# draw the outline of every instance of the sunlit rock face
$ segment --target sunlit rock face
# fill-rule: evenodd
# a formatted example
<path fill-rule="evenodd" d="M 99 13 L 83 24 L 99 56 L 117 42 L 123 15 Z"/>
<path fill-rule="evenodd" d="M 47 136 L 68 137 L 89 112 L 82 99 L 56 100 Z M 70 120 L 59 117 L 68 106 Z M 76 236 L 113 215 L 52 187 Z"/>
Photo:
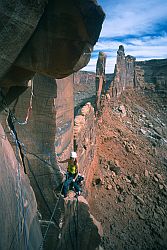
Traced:
<path fill-rule="evenodd" d="M 70 154 L 70 150 L 71 152 L 73 148 L 73 137 L 74 115 L 74 102 L 73 89 L 74 77 L 75 76 L 71 75 L 67 77 L 62 79 L 56 79 L 57 89 L 57 97 L 54 101 L 54 105 L 56 113 L 56 124 L 55 145 L 55 151 L 57 158 L 61 159 L 65 160 L 63 159 L 69 158 Z M 65 170 L 67 169 L 62 167 L 64 166 L 62 165 L 61 165 L 62 169 Z"/>
<path fill-rule="evenodd" d="M 32 81 L 29 84 L 29 88 L 20 96 L 18 100 L 14 102 L 10 105 L 10 109 L 14 112 L 16 117 L 15 126 L 19 139 L 23 145 L 26 154 L 29 161 L 30 165 L 25 162 L 27 168 L 27 172 L 36 196 L 39 208 L 42 214 L 42 215 L 50 217 L 50 210 L 54 203 L 55 197 L 53 191 L 56 188 L 61 184 L 62 178 L 61 170 L 65 170 L 62 165 L 60 169 L 57 163 L 57 157 L 63 159 L 69 157 L 71 151 L 73 147 L 73 134 L 74 114 L 73 91 L 73 77 L 72 75 L 63 79 L 56 79 L 36 74 Z M 6 113 L 0 116 L 3 127 L 6 127 Z M 34 175 L 37 177 L 38 186 L 36 182 Z M 46 200 L 49 205 L 50 209 L 46 206 Z M 40 188 L 44 194 L 41 195 Z"/>
<path fill-rule="evenodd" d="M 100 105 L 101 95 L 104 94 L 105 88 L 106 79 L 105 78 L 105 74 L 106 58 L 107 57 L 106 54 L 103 52 L 99 52 L 99 54 L 96 66 L 96 110 L 99 110 L 100 109 Z"/>
<path fill-rule="evenodd" d="M 15 101 L 10 106 L 10 108 L 15 115 L 16 119 L 14 124 L 25 155 L 26 155 L 25 162 L 27 173 L 30 180 L 29 184 L 33 188 L 37 202 L 39 211 L 41 215 L 41 228 L 44 233 L 46 229 L 46 225 L 45 221 L 49 221 L 57 198 L 54 191 L 62 184 L 62 170 L 65 170 L 65 166 L 57 164 L 57 158 L 63 159 L 69 157 L 71 151 L 73 147 L 73 133 L 74 115 L 73 92 L 73 75 L 59 80 L 53 78 L 36 74 L 32 81 L 30 81 L 28 89 Z M 51 230 L 47 239 L 47 245 L 50 240 L 52 243 L 50 249 L 54 249 L 57 244 L 58 236 L 59 232 L 57 227 L 54 226 Z M 0 118 L 1 122 L 6 129 L 6 133 L 9 138 L 11 145 L 15 148 L 7 127 L 6 126 L 6 113 L 2 112 Z M 54 223 L 58 223 L 60 215 L 60 211 L 58 210 L 53 221 Z"/>
<path fill-rule="evenodd" d="M 15 154 L 11 146 L 6 137 L 3 129 L 0 124 L 0 169 L 1 173 L 0 182 L 0 202 L 1 206 L 0 219 L 0 231 L 1 235 L 0 240 L 0 249 L 8 250 L 9 249 L 38 249 L 42 241 L 42 237 L 39 224 L 37 218 L 37 205 L 34 193 L 30 185 L 29 179 L 24 173 L 22 166 L 19 160 L 16 159 Z M 16 156 L 18 157 L 17 147 L 16 149 Z"/>
<path fill-rule="evenodd" d="M 81 109 L 80 114 L 75 117 L 74 126 L 74 145 L 78 155 L 79 170 L 84 176 L 85 174 L 85 181 L 87 184 L 87 178 L 89 177 L 91 170 L 92 172 L 91 165 L 91 164 L 94 158 L 96 148 L 95 143 L 96 145 L 96 125 L 94 108 L 92 107 L 91 103 L 88 103 Z"/>
<path fill-rule="evenodd" d="M 112 87 L 112 96 L 117 96 L 121 94 L 122 92 L 123 91 L 128 88 L 132 88 L 135 87 L 135 57 L 129 55 L 125 56 L 125 53 L 123 45 L 120 45 L 118 50 L 117 53 L 117 59 L 114 72 L 114 75 Z"/>

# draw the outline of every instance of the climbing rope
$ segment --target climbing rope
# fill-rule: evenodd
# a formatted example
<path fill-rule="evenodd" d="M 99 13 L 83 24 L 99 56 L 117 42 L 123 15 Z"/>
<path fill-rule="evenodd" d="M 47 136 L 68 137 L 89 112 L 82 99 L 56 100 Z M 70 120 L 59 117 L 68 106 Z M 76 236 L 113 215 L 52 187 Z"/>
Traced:
<path fill-rule="evenodd" d="M 59 197 L 56 203 L 51 216 L 47 227 L 43 237 L 43 239 L 39 248 L 39 250 L 43 248 L 44 243 L 46 240 L 47 235 L 52 221 L 54 217 L 58 204 L 60 200 L 61 194 L 64 186 L 64 182 L 63 184 L 59 194 Z"/>
<path fill-rule="evenodd" d="M 77 250 L 79 250 L 79 239 L 78 235 L 79 229 L 79 215 L 78 202 L 78 196 L 77 199 Z"/>
<path fill-rule="evenodd" d="M 69 223 L 68 227 L 70 239 L 71 245 L 73 250 L 75 250 L 74 240 L 72 236 L 71 229 L 71 221 L 69 221 Z M 71 205 L 70 207 L 70 218 L 72 214 L 71 211 Z"/>
<path fill-rule="evenodd" d="M 24 156 L 26 158 L 28 167 L 35 181 L 36 185 L 39 190 L 40 194 L 42 197 L 47 208 L 51 215 L 48 225 L 45 232 L 39 249 L 42 249 L 48 233 L 50 226 L 51 225 L 53 220 L 56 222 L 54 218 L 58 204 L 59 202 L 64 185 L 63 183 L 60 193 L 52 213 L 52 211 L 48 205 L 46 200 L 41 189 L 37 180 L 35 174 L 34 174 L 29 161 L 26 155 L 27 154 L 33 155 L 34 156 L 42 162 L 48 165 L 49 166 L 53 167 L 51 164 L 44 160 L 36 154 L 33 153 L 26 150 L 24 144 L 19 141 L 16 130 L 14 124 L 14 120 L 15 122 L 16 120 L 19 125 L 23 125 L 27 124 L 32 107 L 33 89 L 33 85 L 32 87 L 30 103 L 25 121 L 26 122 L 19 122 L 11 111 L 10 108 L 8 112 L 7 123 L 11 132 L 11 133 L 16 145 L 16 152 L 17 156 L 16 156 L 18 163 L 18 177 L 19 183 L 18 181 L 19 194 L 18 215 L 20 215 L 20 209 L 22 212 L 23 223 L 21 226 L 20 221 L 17 226 L 19 238 L 20 238 L 20 234 L 23 228 L 24 237 L 24 241 L 25 249 L 29 248 L 28 247 L 28 244 L 27 229 L 25 225 L 26 223 L 26 215 L 24 210 L 23 201 L 23 196 L 20 183 L 21 181 L 20 170 L 19 155 L 24 168 L 24 172 L 26 173 L 26 169 L 24 160 Z M 78 237 L 77 233 L 78 221 L 78 214 L 77 217 L 77 224 L 75 220 L 75 231 L 77 242 L 77 250 L 78 248 Z M 12 241 L 10 245 L 10 250 L 12 246 L 16 235 L 16 234 L 13 235 Z M 74 211 L 74 221 L 76 216 Z M 22 148 L 24 145 L 24 154 Z M 76 206 L 78 206 L 78 197 L 77 200 L 77 204 Z"/>
<path fill-rule="evenodd" d="M 8 116 L 7 119 L 7 123 L 9 127 L 9 129 L 11 132 L 12 136 L 14 140 L 14 142 L 15 140 L 19 149 L 19 152 L 22 164 L 24 169 L 24 173 L 26 174 L 26 169 L 24 159 L 24 154 L 23 154 L 21 145 L 17 135 L 17 132 L 16 132 L 13 120 L 13 115 L 11 111 L 9 110 Z"/>
<path fill-rule="evenodd" d="M 24 242 L 25 249 L 28 249 L 28 234 L 26 226 L 26 217 L 24 209 L 24 205 L 22 189 L 21 178 L 21 173 L 19 160 L 19 156 L 20 150 L 17 135 L 17 133 L 15 133 L 15 128 L 10 125 L 12 130 L 11 132 L 14 142 L 15 140 L 16 150 L 16 156 L 18 169 L 17 167 L 17 174 L 16 178 L 17 182 L 17 188 L 18 194 L 17 198 L 18 202 L 17 203 L 18 220 L 18 227 L 17 225 L 18 231 L 18 242 L 21 242 L 20 237 L 21 239 L 21 233 L 23 230 Z M 10 245 L 10 249 L 14 241 L 15 235 Z M 20 220 L 20 216 L 21 214 L 22 218 Z"/>
<path fill-rule="evenodd" d="M 23 222 L 22 220 L 23 226 L 22 224 L 23 229 L 23 233 L 24 239 L 25 249 L 28 249 L 28 234 L 26 224 L 26 216 L 24 208 L 23 193 L 23 191 L 21 187 L 21 173 L 19 159 L 19 150 L 20 150 L 18 142 L 16 138 L 15 137 L 16 151 L 16 157 L 18 164 L 18 177 L 17 175 L 18 179 L 18 185 L 19 195 L 20 203 L 22 204 L 20 204 L 22 212 Z M 18 210 L 18 216 L 20 216 L 20 212 Z M 22 231 L 21 229 L 20 233 Z"/>
<path fill-rule="evenodd" d="M 38 159 L 42 162 L 51 167 L 55 166 L 54 165 L 49 163 L 45 160 L 43 159 L 37 154 L 31 152 L 26 149 L 25 145 L 24 147 L 24 151 L 25 149 L 26 154 L 28 154 L 32 155 Z M 20 125 L 21 125 L 20 127 L 30 139 L 31 143 L 36 147 L 37 147 L 37 144 L 35 144 L 34 140 L 31 136 L 29 132 L 25 129 L 25 126 L 21 126 L 23 125 L 20 123 L 19 124 L 17 119 L 14 115 L 14 121 L 16 122 Z M 53 154 L 51 154 L 49 153 L 50 156 L 53 157 L 57 156 L 56 152 Z M 58 165 L 59 169 L 59 171 L 63 173 L 63 172 Z M 38 151 L 41 151 L 41 148 L 38 147 Z M 48 155 L 47 152 L 46 154 L 44 150 L 43 153 L 43 154 Z M 54 173 L 55 176 L 56 174 L 58 175 L 59 173 Z M 52 174 L 53 174 L 53 173 L 49 173 Z"/>
<path fill-rule="evenodd" d="M 31 173 L 33 177 L 37 187 L 42 198 L 46 207 L 48 210 L 50 214 L 51 216 L 52 214 L 52 212 L 50 206 L 49 208 L 49 204 L 48 204 L 42 191 L 39 184 L 33 171 L 30 163 L 26 155 L 25 157 L 27 161 L 28 167 L 30 171 L 30 173 Z M 55 223 L 55 224 L 59 229 L 59 226 L 56 221 L 56 220 L 53 219 Z"/>
<path fill-rule="evenodd" d="M 76 250 L 79 250 L 78 245 L 78 197 L 77 195 L 76 199 L 77 197 L 76 206 L 74 206 L 73 214 L 74 224 L 75 232 L 76 246 Z"/>
<path fill-rule="evenodd" d="M 9 111 L 9 114 L 7 119 L 8 125 L 10 129 L 12 137 L 16 144 L 16 157 L 19 165 L 18 170 L 18 189 L 20 190 L 19 193 L 19 200 L 21 200 L 22 202 L 22 211 L 24 223 L 25 225 L 25 217 L 24 213 L 23 202 L 22 191 L 20 185 L 21 180 L 20 173 L 19 155 L 19 152 L 21 157 L 22 163 L 24 162 L 24 154 L 23 154 L 20 141 L 18 139 L 17 133 L 14 126 L 13 119 L 11 111 Z M 37 181 L 31 167 L 27 157 L 26 157 L 29 169 L 33 176 L 37 186 L 43 199 L 46 206 L 50 213 L 51 214 L 52 214 L 51 210 L 49 207 Z M 27 249 L 27 243 L 28 245 L 27 236 L 24 241 L 25 241 L 25 249 Z M 21 231 L 21 227 L 19 222 L 18 227 L 18 233 L 19 235 Z M 18 217 L 20 213 L 20 210 L 18 207 Z M 14 239 L 13 237 L 11 245 L 12 246 Z M 47 162 L 40 159 L 41 160 L 46 164 Z M 24 226 L 23 230 L 25 231 L 26 229 Z M 24 235 L 27 235 L 26 231 L 25 233 L 24 231 Z M 25 168 L 25 162 L 24 164 L 24 170 Z M 50 165 L 51 167 L 51 164 L 47 164 Z M 52 218 L 51 221 L 53 218 L 52 216 Z M 21 207 L 21 204 L 20 205 Z"/>

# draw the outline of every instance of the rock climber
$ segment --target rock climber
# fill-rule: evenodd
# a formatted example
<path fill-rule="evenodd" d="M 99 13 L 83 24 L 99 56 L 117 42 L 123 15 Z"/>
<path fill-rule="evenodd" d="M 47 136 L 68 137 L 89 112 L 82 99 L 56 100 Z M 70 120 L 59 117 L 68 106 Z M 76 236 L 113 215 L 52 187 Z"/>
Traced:
<path fill-rule="evenodd" d="M 77 153 L 75 152 L 71 152 L 70 154 L 70 158 L 62 161 L 59 161 L 59 163 L 68 163 L 67 171 L 66 175 L 66 179 L 64 183 L 62 193 L 64 196 L 64 198 L 67 197 L 67 193 L 70 185 L 74 185 L 73 186 L 77 195 L 80 195 L 81 191 L 80 185 L 79 185 L 78 181 L 78 177 L 79 169 L 77 159 Z"/>

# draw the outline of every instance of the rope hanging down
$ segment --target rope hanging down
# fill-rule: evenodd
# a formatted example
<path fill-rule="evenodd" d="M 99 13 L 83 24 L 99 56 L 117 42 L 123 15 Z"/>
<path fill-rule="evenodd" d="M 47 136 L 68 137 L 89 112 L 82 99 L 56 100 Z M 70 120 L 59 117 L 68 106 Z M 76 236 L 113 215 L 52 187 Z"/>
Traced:
<path fill-rule="evenodd" d="M 17 178 L 18 179 L 17 182 L 19 194 L 18 201 L 19 199 L 18 206 L 19 204 L 18 211 L 18 218 L 20 219 L 20 223 L 19 232 L 20 234 L 23 230 L 24 242 L 25 246 L 25 250 L 29 249 L 28 248 L 28 233 L 27 229 L 26 220 L 27 213 L 25 213 L 24 204 L 23 195 L 23 191 L 21 185 L 22 187 L 21 180 L 20 164 L 19 161 L 19 146 L 18 142 L 15 137 L 16 151 L 16 158 L 18 163 Z M 22 218 L 20 218 L 20 215 L 22 215 Z"/>
<path fill-rule="evenodd" d="M 26 168 L 24 160 L 25 155 L 24 155 L 20 141 L 19 141 L 17 133 L 14 125 L 14 121 L 15 121 L 20 125 L 22 125 L 27 124 L 27 123 L 31 109 L 32 109 L 32 105 L 33 89 L 33 85 L 32 87 L 31 96 L 30 105 L 28 109 L 27 115 L 25 121 L 26 122 L 19 122 L 11 111 L 10 108 L 8 112 L 7 123 L 13 136 L 14 139 L 15 137 L 15 142 L 17 146 L 18 157 L 20 154 L 21 161 L 24 168 L 25 175 L 27 173 L 26 170 Z M 54 216 L 59 202 L 64 185 L 63 183 L 61 190 L 60 191 L 59 197 L 56 203 L 52 213 L 51 212 L 50 208 L 47 206 L 47 208 L 49 211 L 51 215 L 49 222 L 47 227 L 42 241 L 39 249 L 42 249 L 48 233 L 50 226 L 52 223 L 53 220 L 55 222 Z M 27 151 L 24 149 L 26 153 L 31 154 L 33 155 L 46 164 L 50 166 L 53 166 L 50 164 L 46 161 L 42 159 L 37 155 Z M 76 245 L 78 249 L 78 238 L 76 230 L 75 228 L 75 231 L 76 237 L 75 235 L 76 241 Z M 28 165 L 28 166 L 31 170 L 30 173 L 31 172 L 32 172 L 28 158 L 26 157 Z M 77 224 L 75 220 L 74 223 L 75 223 L 75 227 L 76 229 L 76 223 L 78 228 L 78 214 L 77 217 Z M 11 245 L 12 246 L 15 236 L 15 234 L 12 240 Z M 27 243 L 27 239 L 25 237 L 25 243 Z M 78 201 L 77 202 L 77 208 L 78 206 Z M 78 212 L 78 207 L 77 209 L 77 214 Z M 27 249 L 27 244 L 25 244 L 26 246 Z M 25 231 L 25 235 L 26 237 L 26 233 Z M 39 189 L 39 186 L 37 185 L 38 187 Z M 47 204 L 47 203 L 48 202 L 44 203 Z M 38 184 L 37 182 L 35 183 Z M 43 195 L 42 196 L 44 199 Z M 45 198 L 44 200 L 46 201 Z M 76 199 L 78 200 L 78 198 Z M 76 211 L 76 208 L 75 209 Z M 75 217 L 75 214 L 74 215 Z"/>
<path fill-rule="evenodd" d="M 48 204 L 43 192 L 42 191 L 42 190 L 36 178 L 36 175 L 34 173 L 28 158 L 27 157 L 26 155 L 25 158 L 26 158 L 29 170 L 31 173 L 33 177 L 37 187 L 43 200 L 45 205 L 48 210 L 48 211 L 50 214 L 51 216 L 52 214 L 52 212 L 50 206 L 49 208 L 49 204 Z M 59 229 L 59 227 L 55 219 L 53 217 L 53 220 L 55 224 L 55 227 L 56 225 Z"/>
<path fill-rule="evenodd" d="M 28 234 L 26 222 L 26 218 L 28 210 L 27 210 L 26 214 L 25 211 L 24 206 L 23 193 L 21 179 L 20 165 L 19 158 L 20 151 L 18 137 L 17 139 L 17 134 L 14 127 L 13 123 L 11 121 L 11 113 L 8 118 L 8 124 L 10 127 L 12 134 L 12 136 L 16 146 L 16 151 L 17 167 L 18 165 L 17 170 L 17 194 L 18 192 L 17 199 L 17 204 L 18 220 L 18 224 L 16 228 L 17 231 L 18 229 L 18 243 L 21 242 L 21 234 L 23 231 L 24 240 L 24 244 L 25 250 L 29 249 L 28 248 Z M 11 243 L 9 249 L 11 249 L 14 242 L 14 240 L 16 237 L 17 232 L 15 231 L 14 235 L 13 235 Z"/>
<path fill-rule="evenodd" d="M 17 135 L 17 132 L 16 132 L 14 124 L 13 119 L 14 118 L 12 113 L 9 109 L 8 117 L 7 118 L 7 122 L 10 129 L 15 138 L 16 142 L 18 146 L 21 160 L 24 170 L 24 173 L 27 174 L 26 171 L 26 169 L 24 159 L 24 154 L 23 154 L 21 145 Z"/>
<path fill-rule="evenodd" d="M 41 250 L 42 249 L 48 233 L 49 229 L 53 219 L 54 219 L 54 217 L 58 204 L 60 200 L 61 194 L 64 186 L 64 182 L 60 191 L 59 197 L 56 203 L 51 216 L 47 227 L 43 237 L 43 239 L 39 248 L 39 250 Z"/>

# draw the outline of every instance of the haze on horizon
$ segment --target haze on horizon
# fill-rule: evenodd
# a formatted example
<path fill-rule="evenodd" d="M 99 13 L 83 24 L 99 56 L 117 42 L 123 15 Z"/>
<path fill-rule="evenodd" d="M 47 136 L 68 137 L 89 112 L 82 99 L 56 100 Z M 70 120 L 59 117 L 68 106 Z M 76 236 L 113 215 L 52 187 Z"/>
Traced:
<path fill-rule="evenodd" d="M 130 54 L 135 57 L 137 61 L 140 61 L 154 59 L 160 59 L 167 58 L 167 0 L 127 0 L 98 0 L 98 2 L 102 7 L 106 14 L 106 18 L 103 24 L 103 27 L 98 41 L 94 48 L 91 59 L 89 63 L 83 70 L 95 72 L 97 59 L 99 51 L 103 51 L 107 54 L 107 58 L 106 73 L 113 73 L 116 60 L 116 53 L 120 44 L 124 46 L 126 55 Z"/>

